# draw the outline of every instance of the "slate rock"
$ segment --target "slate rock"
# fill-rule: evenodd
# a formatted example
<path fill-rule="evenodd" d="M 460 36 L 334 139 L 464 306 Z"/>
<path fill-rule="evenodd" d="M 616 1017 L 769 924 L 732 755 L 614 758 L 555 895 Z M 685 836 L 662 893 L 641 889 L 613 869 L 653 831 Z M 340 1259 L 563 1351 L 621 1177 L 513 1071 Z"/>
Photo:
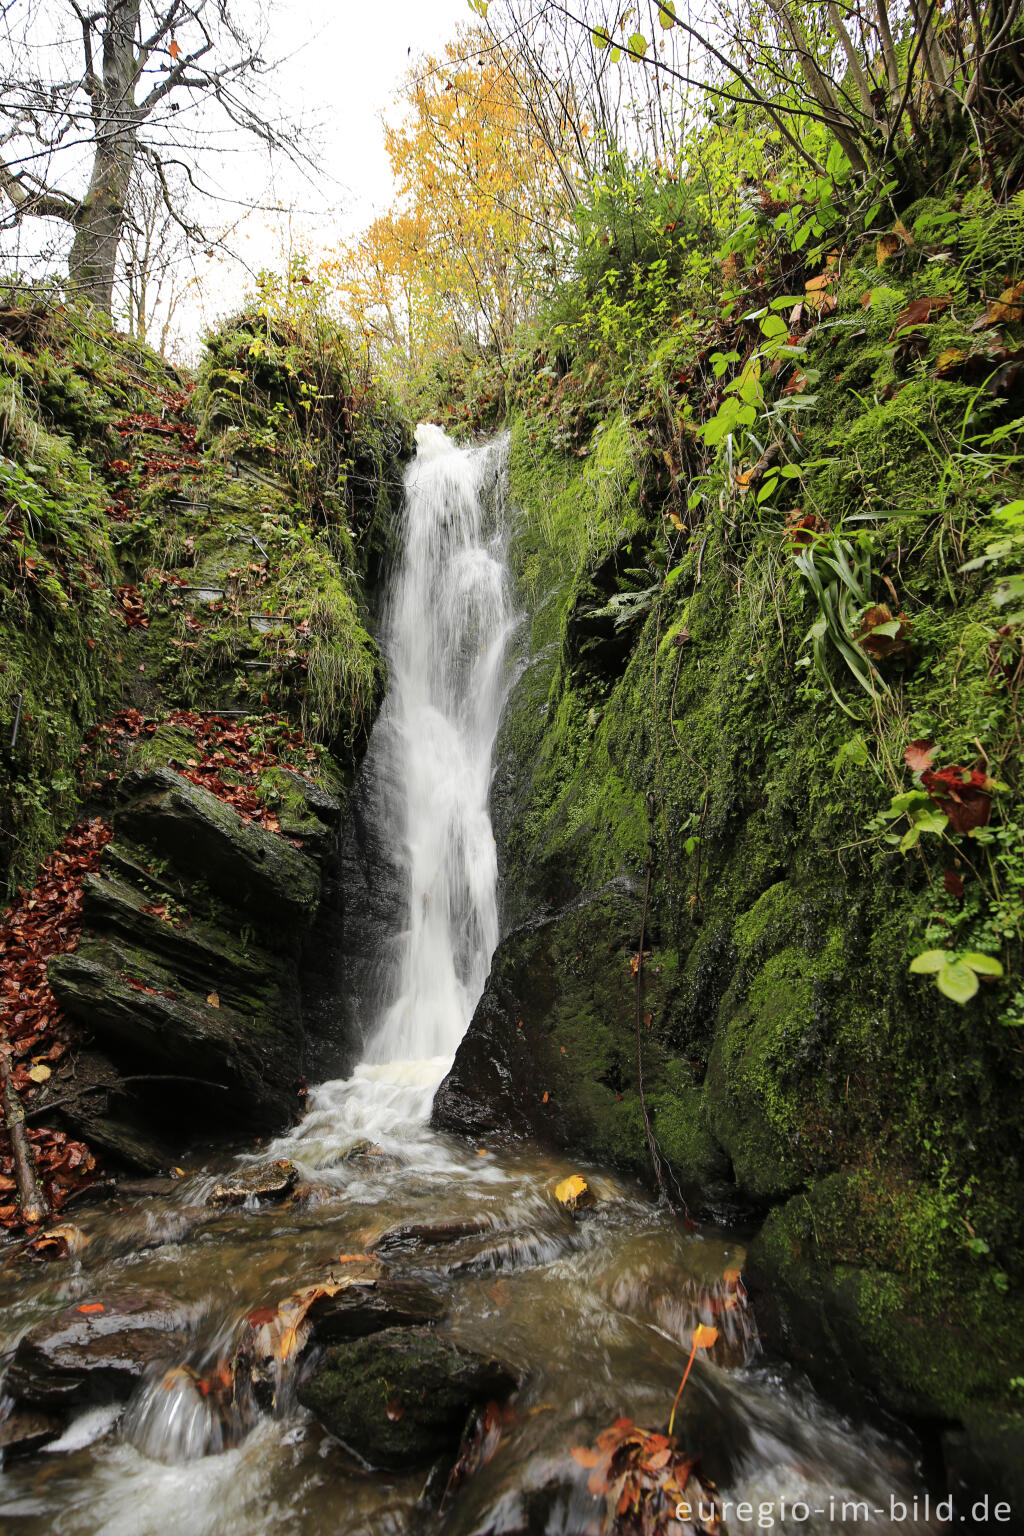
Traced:
<path fill-rule="evenodd" d="M 59 1409 L 88 1402 L 125 1400 L 150 1367 L 171 1363 L 188 1349 L 191 1317 L 189 1310 L 173 1298 L 161 1292 L 139 1289 L 117 1295 L 89 1296 L 37 1324 L 20 1340 L 3 1386 L 5 1395 L 13 1398 L 18 1408 Z M 99 1305 L 100 1311 L 82 1310 Z"/>

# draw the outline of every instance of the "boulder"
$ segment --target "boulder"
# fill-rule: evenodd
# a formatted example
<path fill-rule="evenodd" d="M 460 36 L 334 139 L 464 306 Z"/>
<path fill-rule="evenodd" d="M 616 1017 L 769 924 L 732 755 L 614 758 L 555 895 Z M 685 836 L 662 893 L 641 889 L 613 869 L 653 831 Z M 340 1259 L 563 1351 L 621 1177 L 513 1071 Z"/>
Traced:
<path fill-rule="evenodd" d="M 182 990 L 178 976 L 157 966 L 145 951 L 131 951 L 92 936 L 74 953 L 52 959 L 48 971 L 51 987 L 65 1012 L 89 1029 L 125 1072 L 177 1076 L 185 1079 L 181 1091 L 161 1094 L 168 1118 L 184 1129 L 199 1120 L 221 1124 L 242 1122 L 256 1130 L 275 1131 L 292 1122 L 298 1106 L 296 1087 L 302 1059 L 302 1033 L 300 1019 L 286 1016 L 283 1005 L 268 1008 L 266 998 L 253 998 L 248 1010 Z"/>
<path fill-rule="evenodd" d="M 270 931 L 296 932 L 311 921 L 319 902 L 320 878 L 315 863 L 280 836 L 244 819 L 207 789 L 195 785 L 168 767 L 129 773 L 122 786 L 123 803 L 114 822 L 118 834 L 170 861 L 185 877 L 203 882 L 213 893 L 251 916 Z"/>
<path fill-rule="evenodd" d="M 504 1362 L 469 1351 L 426 1328 L 391 1328 L 372 1336 L 329 1348 L 299 1389 L 299 1399 L 329 1432 L 374 1466 L 398 1470 L 426 1464 L 440 1456 L 455 1456 L 470 1411 L 489 1400 L 505 1400 L 519 1385 L 517 1374 Z"/>
<path fill-rule="evenodd" d="M 129 1293 L 86 1298 L 37 1324 L 20 1340 L 4 1383 L 4 1394 L 14 1399 L 18 1408 L 61 1409 L 84 1402 L 125 1400 L 149 1367 L 169 1363 L 188 1348 L 191 1316 L 189 1310 L 168 1295 L 152 1290 L 135 1290 Z"/>
<path fill-rule="evenodd" d="M 298 1181 L 298 1169 L 289 1160 L 279 1160 L 234 1172 L 214 1188 L 207 1203 L 214 1206 L 240 1205 L 251 1199 L 261 1203 L 272 1203 L 286 1199 L 293 1191 Z"/>

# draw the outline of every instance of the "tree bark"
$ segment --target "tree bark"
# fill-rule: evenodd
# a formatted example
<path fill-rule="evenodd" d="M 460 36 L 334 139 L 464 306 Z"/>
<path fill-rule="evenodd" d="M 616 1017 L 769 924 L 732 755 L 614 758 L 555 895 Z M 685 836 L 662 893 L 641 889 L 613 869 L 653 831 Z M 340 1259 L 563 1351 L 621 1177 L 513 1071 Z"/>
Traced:
<path fill-rule="evenodd" d="M 129 188 L 138 147 L 138 133 L 141 117 L 135 98 L 141 63 L 137 49 L 142 0 L 106 0 L 102 71 L 98 77 L 91 69 L 88 87 L 92 103 L 95 148 L 89 188 L 76 217 L 76 232 L 69 263 L 69 285 L 106 314 L 111 313 L 118 246 L 123 232 Z"/>
<path fill-rule="evenodd" d="M 19 1202 L 25 1226 L 35 1226 L 46 1220 L 50 1213 L 38 1179 L 33 1153 L 24 1128 L 24 1113 L 19 1096 L 11 1079 L 10 1062 L 4 1047 L 7 1043 L 6 1036 L 0 1031 L 0 1095 L 2 1099 L 4 1118 L 12 1148 Z"/>

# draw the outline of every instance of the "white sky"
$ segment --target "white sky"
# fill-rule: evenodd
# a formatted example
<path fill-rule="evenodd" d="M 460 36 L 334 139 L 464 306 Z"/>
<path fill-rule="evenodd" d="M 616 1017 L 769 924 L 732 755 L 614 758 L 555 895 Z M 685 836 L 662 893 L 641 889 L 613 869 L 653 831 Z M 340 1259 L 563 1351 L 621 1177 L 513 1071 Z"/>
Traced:
<path fill-rule="evenodd" d="M 360 0 L 270 0 L 271 35 L 266 52 L 269 58 L 291 55 L 276 76 L 275 87 L 287 114 L 309 119 L 320 175 L 311 181 L 280 161 L 273 182 L 265 159 L 250 150 L 206 165 L 206 178 L 240 201 L 256 201 L 270 188 L 273 200 L 297 210 L 288 218 L 249 214 L 230 241 L 250 268 L 281 266 L 291 240 L 325 250 L 339 233 L 352 235 L 391 203 L 392 185 L 379 117 L 391 104 L 401 77 L 417 53 L 438 52 L 459 25 L 474 20 L 466 0 L 389 0 L 375 4 Z M 190 342 L 198 328 L 220 316 L 242 297 L 249 282 L 246 266 L 216 258 L 198 263 L 196 284 L 182 328 Z"/>

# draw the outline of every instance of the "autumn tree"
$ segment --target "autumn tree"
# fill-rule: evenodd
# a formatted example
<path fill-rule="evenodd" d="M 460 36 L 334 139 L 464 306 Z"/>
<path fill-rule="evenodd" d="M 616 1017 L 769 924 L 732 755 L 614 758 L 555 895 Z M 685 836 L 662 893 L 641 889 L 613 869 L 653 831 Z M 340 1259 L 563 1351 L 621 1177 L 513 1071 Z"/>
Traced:
<path fill-rule="evenodd" d="M 35 218 L 70 229 L 69 285 L 109 314 L 131 189 L 143 178 L 157 191 L 167 215 L 190 237 L 197 233 L 185 217 L 175 190 L 175 168 L 191 179 L 206 137 L 199 125 L 210 103 L 233 125 L 257 137 L 268 147 L 285 146 L 288 140 L 262 107 L 256 89 L 267 68 L 260 54 L 258 5 L 238 0 L 98 0 L 92 6 L 73 0 L 43 7 L 35 0 L 15 0 L 5 8 L 5 88 L 0 106 L 0 197 L 7 202 L 7 227 Z"/>
<path fill-rule="evenodd" d="M 526 314 L 538 269 L 565 214 L 566 191 L 559 167 L 508 76 L 480 32 L 463 32 L 438 58 L 420 59 L 407 77 L 400 96 L 401 118 L 385 126 L 385 140 L 396 183 L 396 205 L 330 263 L 347 315 L 381 348 L 396 355 L 403 367 L 416 371 L 428 358 L 450 356 L 461 349 L 491 348 L 500 360 Z"/>

